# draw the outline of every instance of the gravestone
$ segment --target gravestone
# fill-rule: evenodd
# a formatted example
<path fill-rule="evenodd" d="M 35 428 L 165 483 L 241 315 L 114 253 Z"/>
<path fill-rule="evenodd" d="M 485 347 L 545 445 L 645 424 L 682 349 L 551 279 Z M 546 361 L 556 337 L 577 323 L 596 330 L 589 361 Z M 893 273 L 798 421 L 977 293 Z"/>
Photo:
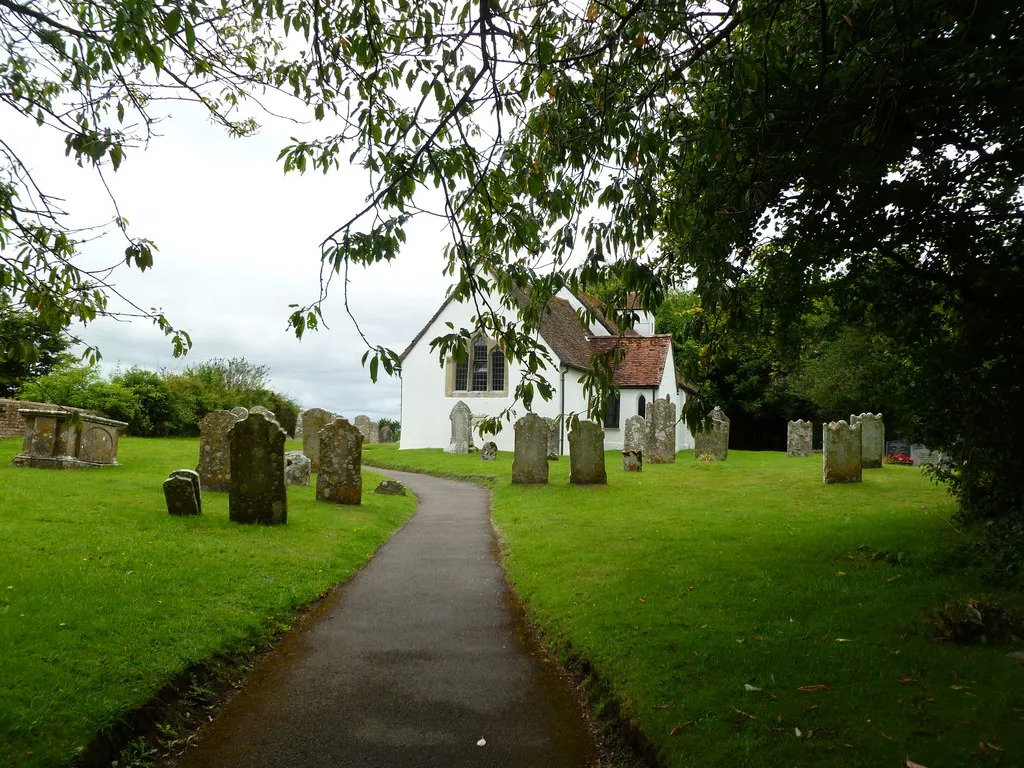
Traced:
<path fill-rule="evenodd" d="M 320 468 L 320 431 L 335 420 L 334 414 L 320 408 L 312 408 L 303 412 L 303 453 L 310 459 L 312 472 L 318 472 Z"/>
<path fill-rule="evenodd" d="M 570 455 L 570 483 L 584 485 L 607 484 L 604 447 L 604 429 L 595 422 L 579 420 L 568 435 Z"/>
<path fill-rule="evenodd" d="M 249 414 L 249 410 L 244 407 L 238 406 L 231 409 L 230 408 L 230 412 L 235 415 L 237 420 L 243 419 L 247 418 Z"/>
<path fill-rule="evenodd" d="M 623 451 L 644 452 L 647 430 L 647 423 L 645 418 L 639 415 L 635 415 L 626 419 L 624 426 L 624 436 Z"/>
<path fill-rule="evenodd" d="M 644 447 L 644 455 L 647 462 L 653 464 L 675 463 L 676 459 L 676 407 L 667 399 L 655 399 L 647 406 L 646 431 Z"/>
<path fill-rule="evenodd" d="M 643 452 L 640 450 L 623 450 L 622 454 L 623 464 L 623 470 L 629 472 L 641 472 L 643 468 Z"/>
<path fill-rule="evenodd" d="M 201 479 L 199 475 L 196 471 L 186 469 L 179 469 L 169 473 L 169 478 L 177 477 L 188 479 L 192 484 L 196 500 L 197 514 L 202 514 Z"/>
<path fill-rule="evenodd" d="M 912 457 L 912 447 L 910 443 L 902 440 L 893 440 L 891 441 L 887 441 L 885 450 L 886 456 L 901 455 Z"/>
<path fill-rule="evenodd" d="M 290 451 L 285 453 L 284 458 L 284 462 L 285 484 L 291 486 L 309 486 L 311 483 L 311 463 L 308 457 L 300 451 Z"/>
<path fill-rule="evenodd" d="M 481 460 L 486 461 L 495 461 L 497 458 L 497 444 L 493 441 L 488 441 L 484 443 L 480 453 Z"/>
<path fill-rule="evenodd" d="M 343 418 L 323 427 L 320 448 L 321 466 L 316 485 L 316 496 L 318 500 L 347 505 L 361 505 L 361 451 L 363 443 L 363 435 L 359 429 Z"/>
<path fill-rule="evenodd" d="M 231 429 L 240 420 L 234 411 L 219 410 L 208 413 L 200 423 L 200 457 L 196 470 L 200 477 L 203 489 L 215 491 L 229 491 L 231 483 Z"/>
<path fill-rule="evenodd" d="M 864 468 L 881 468 L 883 464 L 885 440 L 883 414 L 863 413 L 858 415 L 851 415 L 850 424 L 861 424 L 862 464 Z"/>
<path fill-rule="evenodd" d="M 403 496 L 407 495 L 405 486 L 400 481 L 387 479 L 380 482 L 373 492 L 373 493 L 385 495 L 399 495 Z"/>
<path fill-rule="evenodd" d="M 297 415 L 295 428 L 293 438 L 298 441 L 302 441 L 303 437 L 303 413 L 301 410 Z"/>
<path fill-rule="evenodd" d="M 287 519 L 287 492 L 284 476 L 284 446 L 286 434 L 277 422 L 256 412 L 237 422 L 230 429 L 231 480 L 229 494 L 229 520 L 240 523 L 283 524 Z"/>
<path fill-rule="evenodd" d="M 547 460 L 555 461 L 558 460 L 561 454 L 561 419 L 545 418 L 544 421 L 548 425 Z"/>
<path fill-rule="evenodd" d="M 449 453 L 468 453 L 472 443 L 472 414 L 470 408 L 460 399 L 450 411 L 451 432 L 449 444 L 445 450 Z"/>
<path fill-rule="evenodd" d="M 175 516 L 196 516 L 202 514 L 194 483 L 190 478 L 172 473 L 163 483 L 163 489 L 169 515 Z"/>
<path fill-rule="evenodd" d="M 940 463 L 946 456 L 940 452 L 933 451 L 922 444 L 915 444 L 911 446 L 910 455 L 915 465 L 930 464 Z"/>
<path fill-rule="evenodd" d="M 812 422 L 805 420 L 788 421 L 787 450 L 787 457 L 808 457 L 813 454 L 812 447 L 813 443 Z"/>
<path fill-rule="evenodd" d="M 12 466 L 58 469 L 96 468 L 106 466 L 118 466 L 117 451 L 120 433 L 128 424 L 92 414 L 69 411 L 56 406 L 42 408 L 20 408 L 16 411 L 24 423 L 24 432 L 21 452 L 12 458 Z"/>
<path fill-rule="evenodd" d="M 842 420 L 837 422 L 831 422 L 823 426 L 823 480 L 825 484 L 858 482 L 862 482 L 862 457 L 861 424 L 851 425 Z"/>
<path fill-rule="evenodd" d="M 265 407 L 257 405 L 248 409 L 248 413 L 259 413 L 276 422 L 277 420 L 277 415 L 269 409 Z"/>
<path fill-rule="evenodd" d="M 694 435 L 695 449 L 695 457 L 700 460 L 711 461 L 726 461 L 728 456 L 728 449 L 730 425 L 730 420 L 717 405 L 711 413 L 711 425 L 707 431 L 698 433 Z"/>
<path fill-rule="evenodd" d="M 393 432 L 390 426 L 385 425 L 379 429 L 379 442 L 383 444 L 389 444 L 393 442 Z"/>
<path fill-rule="evenodd" d="M 376 422 L 373 422 L 367 415 L 357 415 L 353 423 L 363 437 L 363 444 L 379 443 L 379 428 Z"/>
<path fill-rule="evenodd" d="M 551 430 L 546 420 L 534 413 L 529 413 L 516 421 L 514 425 L 515 438 L 514 443 L 514 456 L 512 466 L 512 484 L 546 484 L 548 480 L 548 466 L 547 449 Z"/>

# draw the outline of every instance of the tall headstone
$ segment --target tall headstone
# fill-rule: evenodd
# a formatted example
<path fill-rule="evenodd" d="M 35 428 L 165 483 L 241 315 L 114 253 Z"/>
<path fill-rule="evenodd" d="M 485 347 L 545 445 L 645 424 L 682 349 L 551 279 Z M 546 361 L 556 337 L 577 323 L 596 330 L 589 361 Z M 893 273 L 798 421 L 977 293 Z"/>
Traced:
<path fill-rule="evenodd" d="M 200 502 L 196 492 L 196 484 L 188 477 L 173 473 L 163 482 L 163 489 L 169 515 L 177 516 L 196 516 L 201 514 Z"/>
<path fill-rule="evenodd" d="M 548 425 L 547 460 L 558 460 L 561 454 L 561 419 L 545 418 L 544 421 Z"/>
<path fill-rule="evenodd" d="M 862 482 L 862 457 L 861 424 L 852 425 L 842 421 L 828 423 L 823 426 L 823 480 L 825 484 L 857 482 Z"/>
<path fill-rule="evenodd" d="M 623 451 L 638 451 L 643 452 L 645 446 L 647 427 L 646 418 L 637 414 L 626 419 L 624 426 L 624 436 Z"/>
<path fill-rule="evenodd" d="M 293 486 L 309 486 L 311 483 L 311 463 L 308 457 L 300 451 L 290 451 L 285 453 L 284 458 L 284 468 L 286 485 Z"/>
<path fill-rule="evenodd" d="M 548 466 L 547 451 L 550 429 L 545 419 L 534 413 L 529 413 L 516 421 L 514 425 L 515 438 L 514 453 L 512 468 L 512 484 L 546 484 L 548 480 Z"/>
<path fill-rule="evenodd" d="M 883 414 L 863 413 L 858 415 L 851 415 L 850 424 L 861 424 L 862 460 L 862 467 L 867 468 L 882 468 L 885 452 L 885 435 Z"/>
<path fill-rule="evenodd" d="M 675 463 L 676 459 L 676 406 L 667 399 L 654 399 L 648 406 L 647 410 L 644 454 L 647 462 L 653 464 Z"/>
<path fill-rule="evenodd" d="M 393 432 L 390 426 L 386 425 L 379 428 L 379 442 L 383 444 L 389 444 L 393 442 Z"/>
<path fill-rule="evenodd" d="M 468 453 L 472 442 L 472 414 L 468 405 L 460 399 L 450 411 L 451 431 L 449 445 L 446 451 L 450 453 Z"/>
<path fill-rule="evenodd" d="M 694 436 L 695 448 L 695 457 L 700 460 L 711 461 L 726 461 L 728 456 L 728 449 L 730 425 L 730 420 L 717 405 L 713 410 L 711 416 L 711 425 L 707 431 L 698 433 Z"/>
<path fill-rule="evenodd" d="M 324 427 L 321 433 L 320 453 L 321 465 L 316 484 L 316 499 L 339 504 L 354 505 L 361 505 L 361 451 L 364 440 L 362 433 L 356 426 L 342 418 Z"/>
<path fill-rule="evenodd" d="M 321 408 L 312 408 L 303 412 L 303 452 L 311 461 L 311 471 L 318 472 L 320 467 L 320 431 L 336 419 L 333 414 Z"/>
<path fill-rule="evenodd" d="M 293 438 L 298 441 L 303 441 L 303 413 L 301 410 L 296 417 L 296 423 Z"/>
<path fill-rule="evenodd" d="M 787 448 L 787 457 L 808 457 L 812 455 L 813 436 L 812 431 L 812 422 L 805 420 L 788 421 Z"/>
<path fill-rule="evenodd" d="M 233 411 L 219 410 L 208 413 L 200 423 L 200 458 L 196 470 L 200 477 L 203 489 L 217 491 L 229 491 L 231 483 L 231 452 L 230 445 L 232 428 L 239 420 Z"/>
<path fill-rule="evenodd" d="M 570 483 L 584 485 L 607 484 L 604 447 L 604 431 L 600 424 L 590 421 L 579 420 L 568 434 L 570 456 Z"/>
<path fill-rule="evenodd" d="M 287 491 L 284 476 L 284 447 L 286 434 L 277 422 L 257 413 L 253 413 L 243 420 L 237 421 L 231 429 L 230 440 L 231 468 L 231 485 L 229 493 L 229 520 L 241 523 L 281 524 L 287 521 Z"/>

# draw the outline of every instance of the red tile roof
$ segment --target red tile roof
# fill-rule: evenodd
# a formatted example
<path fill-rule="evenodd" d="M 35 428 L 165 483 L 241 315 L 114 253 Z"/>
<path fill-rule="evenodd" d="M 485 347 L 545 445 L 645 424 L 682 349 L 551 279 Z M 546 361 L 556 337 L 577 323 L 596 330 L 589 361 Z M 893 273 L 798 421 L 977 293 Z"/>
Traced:
<path fill-rule="evenodd" d="M 621 357 L 613 375 L 613 383 L 620 387 L 655 387 L 660 386 L 664 372 L 664 368 L 671 345 L 671 336 L 666 333 L 653 336 L 593 337 L 588 340 L 594 354 L 607 353 L 618 349 Z"/>

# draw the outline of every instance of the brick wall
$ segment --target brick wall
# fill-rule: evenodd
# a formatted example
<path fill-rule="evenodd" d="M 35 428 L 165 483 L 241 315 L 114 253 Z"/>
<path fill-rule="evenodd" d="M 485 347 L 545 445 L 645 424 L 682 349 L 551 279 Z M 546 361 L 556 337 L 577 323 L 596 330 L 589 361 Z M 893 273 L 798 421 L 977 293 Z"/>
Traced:
<path fill-rule="evenodd" d="M 0 439 L 4 439 L 23 436 L 25 424 L 23 417 L 18 413 L 18 409 L 25 408 L 47 408 L 51 409 L 61 407 L 50 404 L 16 400 L 0 399 Z M 67 410 L 85 413 L 96 413 L 96 412 L 77 408 L 63 407 Z"/>

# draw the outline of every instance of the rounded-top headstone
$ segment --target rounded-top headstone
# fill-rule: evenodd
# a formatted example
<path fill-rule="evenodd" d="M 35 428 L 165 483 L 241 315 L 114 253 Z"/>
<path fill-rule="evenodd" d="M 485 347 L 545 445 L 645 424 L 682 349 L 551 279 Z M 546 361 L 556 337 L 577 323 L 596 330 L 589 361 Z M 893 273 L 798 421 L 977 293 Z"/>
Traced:
<path fill-rule="evenodd" d="M 317 477 L 316 490 L 316 499 L 338 504 L 357 505 L 361 504 L 361 452 L 363 441 L 363 436 L 359 429 L 343 418 L 326 425 L 320 432 L 320 470 Z"/>
<path fill-rule="evenodd" d="M 284 478 L 284 447 L 286 434 L 277 422 L 256 412 L 237 422 L 231 429 L 231 487 L 229 493 L 229 520 L 240 523 L 281 524 L 287 521 L 287 491 Z"/>
<path fill-rule="evenodd" d="M 229 491 L 231 482 L 231 471 L 230 467 L 231 455 L 230 444 L 231 428 L 240 420 L 234 411 L 219 410 L 208 413 L 200 423 L 200 457 L 196 470 L 200 476 L 203 489 L 217 491 Z"/>
<path fill-rule="evenodd" d="M 515 438 L 514 456 L 512 467 L 512 484 L 546 484 L 548 480 L 548 463 L 547 452 L 550 430 L 546 420 L 534 413 L 529 413 L 516 421 L 514 426 Z"/>
<path fill-rule="evenodd" d="M 666 399 L 655 399 L 648 405 L 646 421 L 647 429 L 644 452 L 647 462 L 653 464 L 674 463 L 676 459 L 676 406 Z"/>
<path fill-rule="evenodd" d="M 570 462 L 570 483 L 582 485 L 607 484 L 604 448 L 604 430 L 599 424 L 589 421 L 578 421 L 569 432 Z"/>

